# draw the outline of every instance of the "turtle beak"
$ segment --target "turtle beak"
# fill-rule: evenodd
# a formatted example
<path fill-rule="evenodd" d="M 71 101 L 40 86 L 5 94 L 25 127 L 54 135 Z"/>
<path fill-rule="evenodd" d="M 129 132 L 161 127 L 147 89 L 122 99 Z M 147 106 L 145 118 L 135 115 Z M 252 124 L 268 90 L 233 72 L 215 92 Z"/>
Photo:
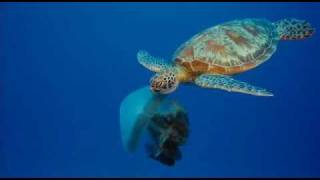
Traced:
<path fill-rule="evenodd" d="M 161 92 L 161 88 L 160 90 L 161 86 L 161 82 L 157 82 L 155 78 L 154 80 L 156 81 L 151 81 L 151 85 L 150 89 L 154 92 L 159 93 Z"/>

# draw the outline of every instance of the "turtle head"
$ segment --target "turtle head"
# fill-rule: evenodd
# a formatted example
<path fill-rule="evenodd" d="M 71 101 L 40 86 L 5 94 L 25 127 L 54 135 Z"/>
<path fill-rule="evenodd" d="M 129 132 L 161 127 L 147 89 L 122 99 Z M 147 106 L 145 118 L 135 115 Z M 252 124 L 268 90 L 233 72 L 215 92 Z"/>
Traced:
<path fill-rule="evenodd" d="M 179 83 L 178 79 L 177 81 L 176 73 L 171 71 L 163 71 L 165 72 L 160 72 L 154 75 L 150 80 L 150 87 L 153 92 L 164 94 L 168 94 L 174 91 L 178 87 Z"/>

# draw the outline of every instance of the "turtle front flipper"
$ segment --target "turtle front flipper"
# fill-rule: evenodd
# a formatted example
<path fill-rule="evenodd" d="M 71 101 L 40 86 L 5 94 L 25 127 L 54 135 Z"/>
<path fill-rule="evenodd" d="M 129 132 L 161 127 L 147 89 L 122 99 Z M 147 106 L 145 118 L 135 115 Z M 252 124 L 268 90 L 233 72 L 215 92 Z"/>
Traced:
<path fill-rule="evenodd" d="M 195 79 L 195 84 L 205 88 L 213 88 L 225 90 L 231 92 L 237 92 L 254 95 L 259 96 L 273 96 L 273 94 L 262 88 L 253 86 L 247 83 L 239 81 L 234 79 L 229 76 L 222 75 L 204 74 L 205 75 L 201 75 Z"/>
<path fill-rule="evenodd" d="M 152 56 L 146 51 L 144 50 L 139 50 L 137 54 L 137 56 L 138 62 L 146 68 L 154 72 L 160 72 L 166 69 L 174 67 L 173 66 L 173 65 L 165 61 L 164 59 Z"/>

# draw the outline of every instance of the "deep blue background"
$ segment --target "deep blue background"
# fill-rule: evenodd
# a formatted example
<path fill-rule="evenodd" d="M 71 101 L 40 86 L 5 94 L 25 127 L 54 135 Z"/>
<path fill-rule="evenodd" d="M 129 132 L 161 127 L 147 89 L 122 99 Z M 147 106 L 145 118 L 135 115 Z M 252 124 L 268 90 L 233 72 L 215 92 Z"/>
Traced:
<path fill-rule="evenodd" d="M 276 52 L 270 60 L 255 69 L 240 75 L 236 78 L 270 90 L 276 95 L 272 97 L 260 97 L 215 90 L 204 89 L 194 86 L 181 86 L 173 95 L 185 106 L 189 113 L 191 126 L 191 133 L 188 142 L 183 149 L 183 159 L 173 168 L 164 166 L 145 157 L 143 153 L 129 154 L 124 150 L 120 138 L 119 115 L 119 106 L 124 97 L 134 90 L 148 84 L 151 73 L 138 64 L 136 54 L 139 49 L 145 49 L 154 55 L 170 59 L 175 49 L 194 34 L 210 26 L 230 20 L 245 18 L 266 18 L 272 21 L 291 17 L 308 20 L 318 31 L 320 27 L 320 3 L 314 3 L 0 3 L 0 10 L 0 173 L 0 177 L 120 177 L 132 176 L 165 177 L 171 176 L 182 177 L 194 176 L 213 177 L 248 176 L 252 177 L 297 176 L 320 176 L 320 123 L 319 112 L 320 90 L 319 79 L 320 59 L 319 36 L 316 32 L 312 38 L 300 41 L 281 41 Z"/>

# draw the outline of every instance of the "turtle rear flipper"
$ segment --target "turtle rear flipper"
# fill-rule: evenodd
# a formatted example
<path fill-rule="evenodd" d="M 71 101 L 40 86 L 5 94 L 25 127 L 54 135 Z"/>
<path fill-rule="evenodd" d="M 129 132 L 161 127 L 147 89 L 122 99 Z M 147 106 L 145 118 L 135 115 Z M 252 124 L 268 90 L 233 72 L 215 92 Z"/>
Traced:
<path fill-rule="evenodd" d="M 313 35 L 315 31 L 313 27 L 312 27 L 310 23 L 304 20 L 292 19 L 284 19 L 276 22 L 273 24 L 275 25 L 281 40 L 297 40 L 304 39 Z"/>
<path fill-rule="evenodd" d="M 160 72 L 164 70 L 169 68 L 173 68 L 173 65 L 167 62 L 164 59 L 152 56 L 146 51 L 144 50 L 139 50 L 137 54 L 137 56 L 138 62 L 146 68 L 154 72 Z"/>
<path fill-rule="evenodd" d="M 273 94 L 262 88 L 254 86 L 244 82 L 239 81 L 234 79 L 229 76 L 222 75 L 204 74 L 205 75 L 201 75 L 195 79 L 195 84 L 205 88 L 213 88 L 225 90 L 231 92 L 237 92 L 254 95 L 259 96 L 273 96 Z"/>

